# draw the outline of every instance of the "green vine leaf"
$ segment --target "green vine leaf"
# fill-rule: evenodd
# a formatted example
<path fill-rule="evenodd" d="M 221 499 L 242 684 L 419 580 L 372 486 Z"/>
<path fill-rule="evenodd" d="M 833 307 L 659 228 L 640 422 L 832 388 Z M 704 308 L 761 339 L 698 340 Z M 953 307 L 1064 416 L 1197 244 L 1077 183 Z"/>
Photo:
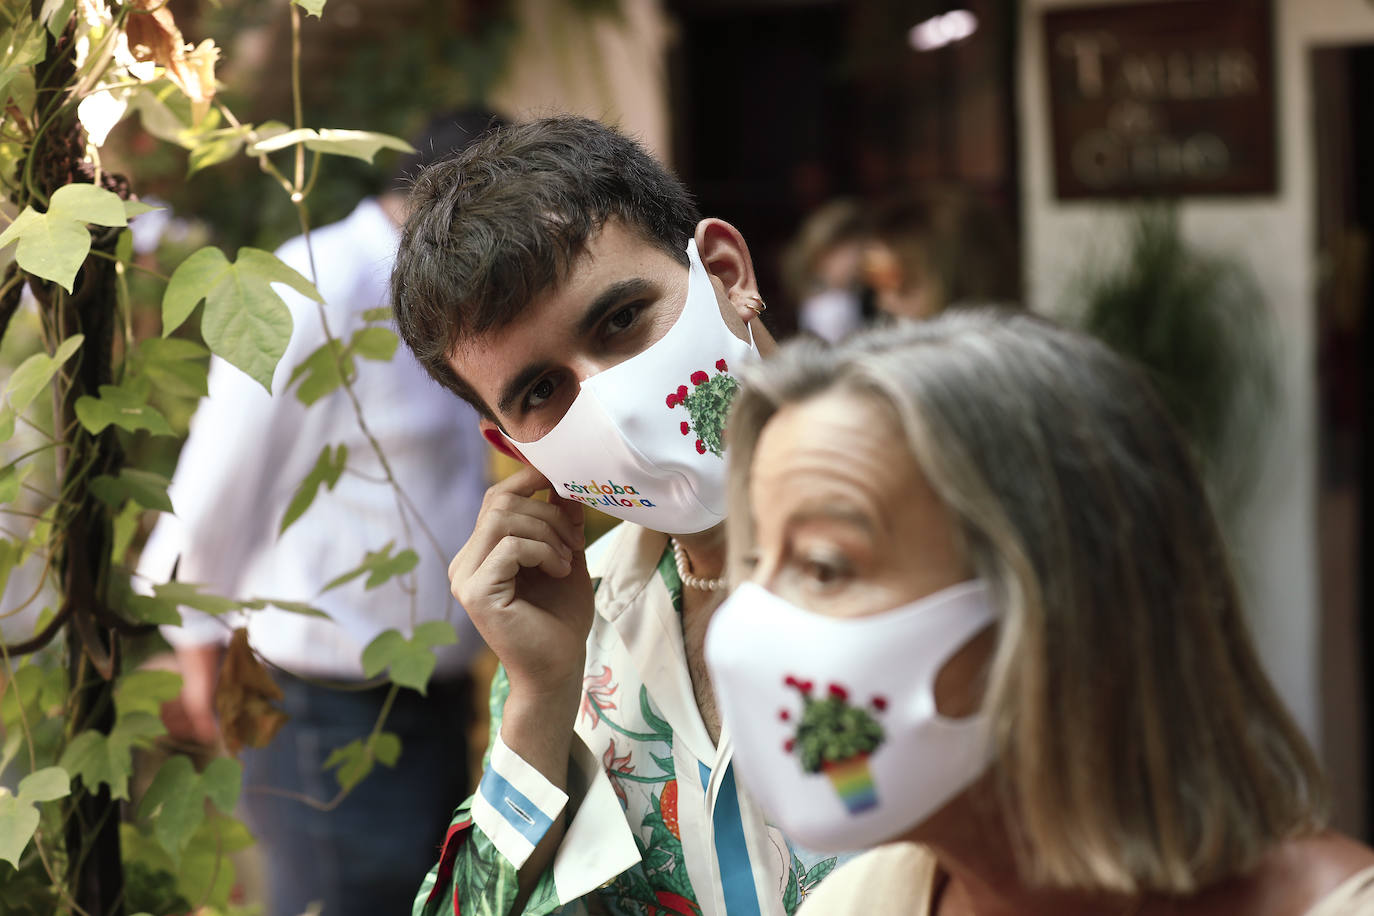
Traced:
<path fill-rule="evenodd" d="M 74 738 L 63 753 L 59 762 L 62 768 L 80 778 L 89 787 L 93 788 L 100 784 L 108 785 L 113 799 L 129 800 L 128 782 L 132 772 L 132 749 L 136 746 L 146 746 L 152 739 L 165 733 L 165 729 L 156 716 L 142 712 L 134 712 L 120 718 L 108 736 L 94 730 L 83 731 Z"/>
<path fill-rule="evenodd" d="M 379 327 L 369 327 L 358 330 L 352 337 L 349 344 L 349 350 L 366 359 L 385 362 L 391 360 L 399 346 L 399 337 L 390 329 Z"/>
<path fill-rule="evenodd" d="M 60 767 L 50 766 L 36 771 L 23 778 L 18 785 L 18 799 L 22 802 L 37 803 L 51 801 L 70 795 L 70 775 Z"/>
<path fill-rule="evenodd" d="M 27 206 L 0 235 L 0 249 L 17 240 L 16 259 L 22 269 L 34 275 L 59 284 L 70 293 L 77 273 L 89 253 L 91 241 L 87 223 L 109 226 L 127 226 L 124 203 L 115 193 L 90 184 L 72 183 L 59 188 L 52 196 L 46 214 Z"/>
<path fill-rule="evenodd" d="M 89 488 L 94 495 L 113 508 L 118 509 L 129 499 L 146 508 L 170 513 L 175 511 L 167 492 L 170 481 L 162 475 L 133 468 L 123 468 L 117 477 L 100 475 L 90 481 Z"/>
<path fill-rule="evenodd" d="M 137 712 L 157 716 L 163 703 L 173 700 L 179 695 L 183 684 L 181 675 L 172 671 L 145 669 L 137 669 L 121 675 L 115 685 L 114 698 L 118 716 L 124 716 Z"/>
<path fill-rule="evenodd" d="M 44 0 L 39 19 L 46 24 L 49 32 L 54 40 L 60 38 L 75 8 L 75 0 Z"/>
<path fill-rule="evenodd" d="M 369 575 L 364 587 L 369 590 L 377 587 L 395 576 L 404 574 L 412 570 L 418 564 L 419 558 L 414 550 L 406 549 L 397 554 L 393 555 L 394 542 L 390 542 L 378 551 L 368 552 L 360 565 L 330 581 L 321 591 L 322 594 L 347 583 L 367 573 Z"/>
<path fill-rule="evenodd" d="M 133 200 L 124 200 L 123 206 L 126 219 L 130 219 L 148 212 L 165 209 L 163 207 L 152 205 L 141 201 Z"/>
<path fill-rule="evenodd" d="M 306 278 L 266 251 L 247 247 L 239 249 L 237 262 L 230 263 L 219 249 L 207 246 L 190 255 L 172 274 L 163 299 L 163 337 L 179 327 L 203 298 L 206 304 L 201 331 L 211 350 L 252 377 L 270 392 L 273 373 L 290 340 L 293 324 L 291 312 L 271 285 L 280 282 L 318 303 L 324 300 Z"/>
<path fill-rule="evenodd" d="M 279 529 L 279 534 L 285 532 L 290 525 L 304 514 L 313 502 L 321 485 L 331 492 L 344 470 L 349 450 L 345 444 L 340 444 L 335 448 L 326 445 L 320 453 L 314 466 L 298 487 L 287 508 Z"/>
<path fill-rule="evenodd" d="M 236 127 L 222 128 L 204 133 L 191 149 L 188 158 L 188 178 L 203 169 L 219 164 L 232 158 L 240 152 L 253 129 L 249 124 Z"/>
<path fill-rule="evenodd" d="M 46 39 L 42 23 L 33 21 L 26 11 L 16 23 L 10 33 L 10 41 L 0 61 L 0 100 L 6 98 L 6 92 L 12 80 L 28 67 L 44 58 L 46 50 Z"/>
<path fill-rule="evenodd" d="M 329 340 L 314 351 L 294 369 L 288 382 L 288 387 L 299 378 L 304 377 L 296 391 L 296 396 L 307 407 L 343 385 L 343 377 L 340 373 L 340 364 L 351 380 L 354 373 L 354 363 L 351 355 L 339 340 Z"/>
<path fill-rule="evenodd" d="M 196 342 L 180 338 L 154 338 L 143 340 L 135 353 L 133 369 L 146 377 L 161 390 L 169 394 L 190 398 L 205 397 L 208 393 L 208 350 Z"/>
<path fill-rule="evenodd" d="M 388 732 L 380 732 L 375 737 L 373 744 L 373 751 L 377 760 L 387 767 L 393 767 L 399 758 L 402 748 L 401 741 L 396 734 Z"/>
<path fill-rule="evenodd" d="M 53 356 L 38 352 L 25 359 L 11 375 L 6 387 L 4 398 L 15 415 L 22 413 L 40 392 L 44 390 L 61 367 L 80 347 L 84 339 L 83 335 L 76 334 L 63 341 Z"/>
<path fill-rule="evenodd" d="M 242 782 L 242 766 L 232 758 L 217 758 L 209 763 L 203 773 L 196 772 L 190 758 L 176 755 L 163 763 L 146 792 L 140 807 L 140 817 L 153 821 L 155 837 L 176 864 L 205 819 L 205 802 L 207 798 L 221 813 L 230 814 L 237 803 Z"/>
<path fill-rule="evenodd" d="M 36 804 L 61 798 L 70 794 L 70 779 L 66 771 L 59 767 L 48 767 L 33 772 L 20 781 L 17 794 L 11 794 L 8 789 L 0 788 L 0 860 L 8 861 L 17 869 L 20 856 L 37 829 L 40 819 Z"/>
<path fill-rule="evenodd" d="M 262 140 L 250 147 L 249 152 L 255 155 L 270 153 L 302 144 L 309 150 L 325 154 L 346 156 L 370 163 L 380 150 L 388 149 L 406 153 L 415 152 L 414 148 L 402 139 L 389 135 L 375 132 L 341 129 L 321 129 L 299 128 Z"/>
<path fill-rule="evenodd" d="M 36 806 L 21 802 L 19 798 L 10 794 L 8 790 L 0 786 L 0 861 L 7 861 L 18 869 L 20 856 L 34 834 L 40 822 L 40 816 Z"/>
<path fill-rule="evenodd" d="M 163 762 L 144 796 L 140 809 L 140 816 L 153 820 L 155 837 L 176 863 L 180 857 L 191 837 L 204 818 L 204 791 L 190 758 L 178 754 Z"/>
<path fill-rule="evenodd" d="M 98 398 L 87 395 L 78 399 L 75 405 L 75 411 L 80 422 L 91 434 L 98 434 L 112 424 L 129 432 L 145 430 L 156 436 L 170 436 L 175 434 L 165 417 L 155 408 L 147 404 L 147 391 L 140 395 L 129 387 L 100 385 Z"/>
<path fill-rule="evenodd" d="M 176 602 L 169 599 L 136 594 L 126 584 L 121 588 L 114 586 L 111 595 L 114 606 L 135 622 L 162 625 L 179 626 L 184 622 Z"/>
<path fill-rule="evenodd" d="M 243 603 L 232 599 L 200 592 L 201 585 L 192 583 L 170 582 L 154 586 L 154 593 L 157 598 L 171 601 L 178 605 L 184 606 L 216 616 L 242 608 Z"/>
<path fill-rule="evenodd" d="M 207 797 L 221 813 L 228 815 L 232 813 L 237 804 L 243 781 L 242 765 L 236 759 L 225 757 L 217 757 L 209 763 L 201 776 L 201 783 Z"/>
<path fill-rule="evenodd" d="M 374 757 L 368 751 L 363 739 L 356 739 L 346 745 L 335 749 L 326 760 L 322 767 L 326 770 L 337 768 L 335 776 L 343 790 L 349 791 L 362 781 L 374 766 Z"/>
<path fill-rule="evenodd" d="M 298 6 L 310 15 L 320 18 L 327 0 L 292 0 L 293 3 Z"/>
<path fill-rule="evenodd" d="M 436 658 L 432 649 L 437 646 L 455 643 L 458 639 L 456 631 L 447 621 L 430 621 L 416 627 L 412 638 L 406 639 L 398 630 L 389 629 L 370 642 L 361 655 L 365 678 L 375 677 L 389 667 L 391 680 L 398 685 L 412 688 L 425 695 L 428 681 L 436 665 Z"/>
<path fill-rule="evenodd" d="M 332 619 L 329 614 L 304 602 L 279 599 L 266 598 L 255 601 L 264 606 L 271 606 L 280 610 L 305 616 L 327 619 Z"/>
<path fill-rule="evenodd" d="M 0 472 L 0 504 L 8 504 L 13 503 L 17 500 L 22 482 L 33 469 L 33 463 L 21 465 L 10 465 Z"/>

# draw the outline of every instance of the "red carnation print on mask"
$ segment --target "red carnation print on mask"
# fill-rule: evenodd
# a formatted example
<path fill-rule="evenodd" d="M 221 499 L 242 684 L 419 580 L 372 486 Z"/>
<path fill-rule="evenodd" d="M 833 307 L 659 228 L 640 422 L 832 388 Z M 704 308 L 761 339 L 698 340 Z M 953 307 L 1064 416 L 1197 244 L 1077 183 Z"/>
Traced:
<path fill-rule="evenodd" d="M 888 702 L 884 696 L 874 696 L 871 701 L 871 705 L 878 711 L 881 712 L 885 711 L 888 705 Z"/>
<path fill-rule="evenodd" d="M 879 803 L 868 761 L 870 756 L 885 740 L 885 730 L 866 709 L 848 704 L 850 691 L 841 684 L 831 682 L 824 696 L 811 696 L 812 683 L 789 675 L 784 680 L 785 686 L 798 691 L 802 701 L 802 711 L 793 733 L 784 741 L 783 748 L 788 755 L 796 754 L 803 773 L 826 775 L 851 816 L 870 809 Z M 874 696 L 872 704 L 880 713 L 887 700 Z M 788 710 L 784 709 L 779 719 L 790 721 Z"/>
<path fill-rule="evenodd" d="M 779 714 L 779 719 L 782 721 L 789 721 L 791 717 L 791 712 L 786 709 L 782 709 Z"/>
<path fill-rule="evenodd" d="M 690 419 L 680 422 L 680 432 L 685 438 L 695 433 L 693 444 L 698 454 L 704 455 L 709 452 L 717 457 L 723 457 L 723 431 L 731 400 L 738 389 L 738 382 L 727 373 L 728 365 L 723 357 L 714 362 L 717 374 L 712 376 L 702 369 L 692 372 L 689 378 L 692 387 L 680 385 L 666 396 L 665 403 L 669 409 L 684 407 Z"/>

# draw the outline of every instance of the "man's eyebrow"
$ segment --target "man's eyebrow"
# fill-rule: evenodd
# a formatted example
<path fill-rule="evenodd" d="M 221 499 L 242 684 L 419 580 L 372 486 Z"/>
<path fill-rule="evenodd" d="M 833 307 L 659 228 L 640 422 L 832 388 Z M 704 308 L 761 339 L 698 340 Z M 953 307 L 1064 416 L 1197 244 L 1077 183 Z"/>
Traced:
<path fill-rule="evenodd" d="M 594 331 L 608 312 L 624 304 L 626 300 L 653 293 L 657 287 L 648 279 L 635 277 L 619 281 L 608 286 L 591 302 L 577 322 L 575 332 L 579 336 L 584 336 Z M 523 391 L 539 377 L 554 366 L 548 360 L 529 364 L 503 386 L 497 405 L 498 411 L 505 416 L 510 416 L 516 407 Z"/>
<path fill-rule="evenodd" d="M 590 333 L 600 324 L 606 313 L 619 306 L 629 299 L 646 295 L 654 292 L 656 288 L 653 282 L 645 278 L 633 277 L 613 283 L 599 294 L 587 308 L 577 324 L 577 334 L 584 335 Z"/>

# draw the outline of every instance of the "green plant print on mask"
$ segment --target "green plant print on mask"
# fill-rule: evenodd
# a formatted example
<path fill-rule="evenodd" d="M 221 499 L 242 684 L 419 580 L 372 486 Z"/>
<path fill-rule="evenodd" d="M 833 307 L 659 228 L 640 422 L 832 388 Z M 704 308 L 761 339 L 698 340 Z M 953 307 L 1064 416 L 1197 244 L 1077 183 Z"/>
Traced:
<path fill-rule="evenodd" d="M 700 454 L 710 453 L 718 457 L 724 456 L 723 432 L 730 405 L 739 387 L 735 379 L 729 374 L 726 361 L 722 358 L 714 363 L 718 374 L 711 376 L 704 370 L 697 370 L 690 376 L 691 387 L 683 385 L 667 395 L 666 404 L 670 410 L 682 405 L 687 411 L 689 419 L 680 422 L 680 430 L 683 436 L 695 436 L 695 449 Z"/>

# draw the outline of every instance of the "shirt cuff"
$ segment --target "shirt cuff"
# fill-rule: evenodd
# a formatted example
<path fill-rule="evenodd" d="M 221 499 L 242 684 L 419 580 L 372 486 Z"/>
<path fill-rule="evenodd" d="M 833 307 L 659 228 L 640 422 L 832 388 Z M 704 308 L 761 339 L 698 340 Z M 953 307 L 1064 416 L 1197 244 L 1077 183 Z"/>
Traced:
<path fill-rule="evenodd" d="M 485 771 L 473 801 L 472 812 L 474 823 L 488 837 L 499 852 L 517 869 L 523 866 L 566 805 L 568 796 L 509 748 L 498 733 Z"/>

